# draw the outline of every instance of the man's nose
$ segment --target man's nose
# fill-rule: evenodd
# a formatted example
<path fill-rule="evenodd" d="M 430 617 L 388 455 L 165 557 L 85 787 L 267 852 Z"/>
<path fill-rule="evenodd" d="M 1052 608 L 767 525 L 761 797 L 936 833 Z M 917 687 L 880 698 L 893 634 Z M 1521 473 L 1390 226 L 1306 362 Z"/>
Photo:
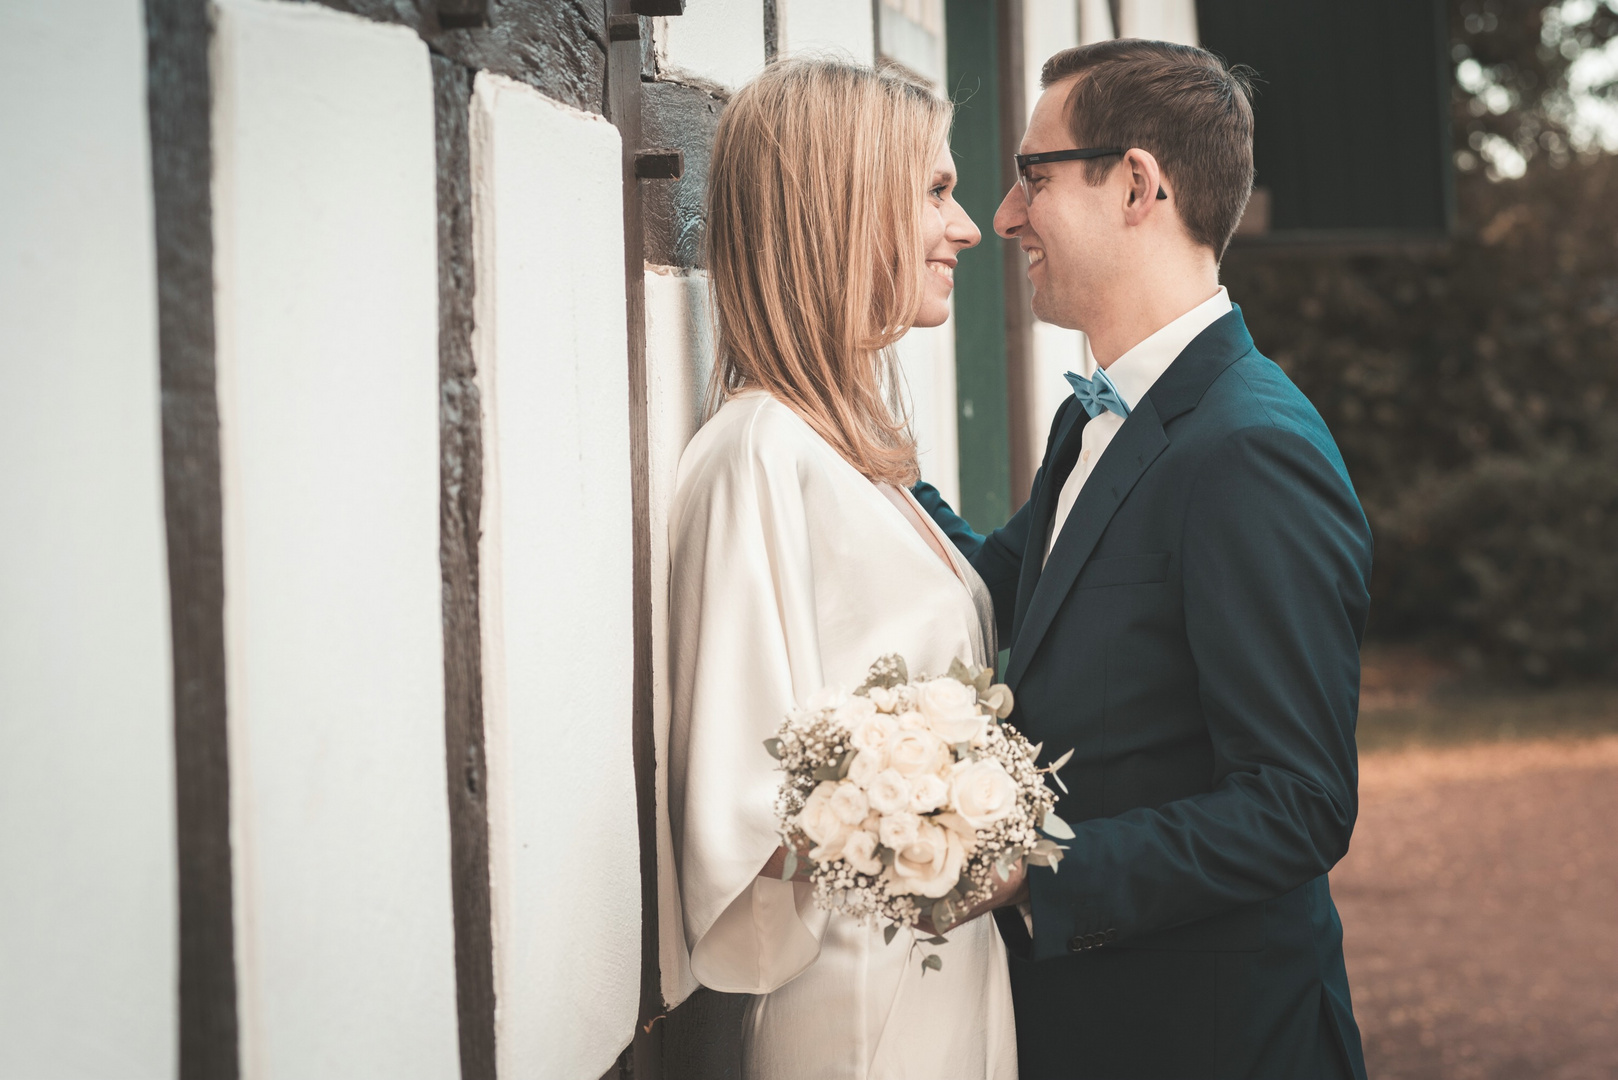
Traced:
<path fill-rule="evenodd" d="M 1021 228 L 1027 224 L 1027 205 L 1020 185 L 1014 183 L 1006 193 L 994 216 L 993 224 L 997 234 L 1006 239 L 1015 239 Z"/>

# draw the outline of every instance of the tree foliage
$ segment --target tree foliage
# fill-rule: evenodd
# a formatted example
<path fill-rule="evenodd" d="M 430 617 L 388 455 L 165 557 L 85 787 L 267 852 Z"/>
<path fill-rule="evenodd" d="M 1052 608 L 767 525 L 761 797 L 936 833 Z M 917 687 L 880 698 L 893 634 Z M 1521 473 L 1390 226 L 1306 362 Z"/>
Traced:
<path fill-rule="evenodd" d="M 1611 85 L 1575 88 L 1580 58 L 1618 36 L 1618 0 L 1576 0 L 1550 5 L 1522 0 L 1465 0 L 1452 5 L 1458 228 L 1443 250 L 1361 253 L 1236 248 L 1227 257 L 1223 276 L 1265 348 L 1313 400 L 1338 438 L 1377 538 L 1371 632 L 1381 638 L 1421 638 L 1457 649 L 1462 656 L 1539 679 L 1576 674 L 1618 676 L 1618 160 L 1579 129 L 1578 94 L 1611 94 Z"/>

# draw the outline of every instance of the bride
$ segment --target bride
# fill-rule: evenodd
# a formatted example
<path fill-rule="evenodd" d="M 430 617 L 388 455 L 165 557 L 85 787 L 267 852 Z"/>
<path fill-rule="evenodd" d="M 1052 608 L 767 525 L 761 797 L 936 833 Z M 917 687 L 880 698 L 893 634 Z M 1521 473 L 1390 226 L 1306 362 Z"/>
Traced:
<path fill-rule="evenodd" d="M 907 492 L 918 475 L 915 445 L 898 404 L 893 344 L 911 327 L 945 322 L 957 253 L 979 242 L 980 233 L 952 196 L 955 174 L 947 142 L 951 108 L 931 92 L 897 75 L 829 60 L 779 62 L 733 97 L 720 120 L 711 161 L 707 250 L 718 325 L 713 414 L 682 456 L 670 523 L 672 706 L 669 808 L 691 971 L 708 988 L 752 995 L 742 1055 L 749 1080 L 1014 1080 L 1015 1040 L 1006 958 L 992 919 L 960 923 L 939 950 L 945 965 L 925 977 L 906 933 L 884 945 L 882 928 L 817 909 L 805 880 L 781 881 L 784 858 L 771 806 L 780 776 L 762 745 L 793 706 L 823 686 L 857 687 L 877 656 L 900 652 L 913 673 L 943 674 L 953 658 L 988 665 L 996 655 L 990 601 L 982 582 Z M 1010 902 L 1021 873 L 982 909 Z"/>

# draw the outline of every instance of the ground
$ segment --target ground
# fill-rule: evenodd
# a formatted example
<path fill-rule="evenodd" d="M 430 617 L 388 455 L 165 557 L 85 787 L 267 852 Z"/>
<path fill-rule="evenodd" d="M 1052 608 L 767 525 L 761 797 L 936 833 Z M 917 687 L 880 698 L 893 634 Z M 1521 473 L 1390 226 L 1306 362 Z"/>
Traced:
<path fill-rule="evenodd" d="M 1374 655 L 1366 679 L 1360 815 L 1350 853 L 1331 876 L 1345 928 L 1345 952 L 1371 1078 L 1384 1080 L 1611 1080 L 1618 1075 L 1618 733 L 1618 693 L 1597 688 L 1533 694 L 1497 691 L 1446 692 L 1441 671 L 1379 671 Z"/>

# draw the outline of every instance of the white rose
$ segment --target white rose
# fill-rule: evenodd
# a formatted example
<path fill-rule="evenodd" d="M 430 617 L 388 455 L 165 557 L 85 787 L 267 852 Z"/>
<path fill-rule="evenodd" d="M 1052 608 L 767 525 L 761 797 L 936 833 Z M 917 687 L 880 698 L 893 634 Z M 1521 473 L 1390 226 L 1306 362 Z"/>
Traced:
<path fill-rule="evenodd" d="M 826 863 L 842 857 L 848 840 L 859 831 L 854 826 L 843 824 L 838 832 L 825 842 L 811 848 L 808 854 L 810 860 L 817 863 Z"/>
<path fill-rule="evenodd" d="M 875 876 L 881 873 L 883 865 L 877 854 L 878 838 L 870 832 L 860 829 L 854 831 L 843 846 L 842 857 L 859 873 Z"/>
<path fill-rule="evenodd" d="M 921 820 L 917 815 L 902 810 L 882 817 L 878 829 L 878 834 L 882 844 L 895 851 L 907 847 L 916 840 Z"/>
<path fill-rule="evenodd" d="M 888 748 L 898 732 L 897 724 L 891 716 L 873 713 L 870 717 L 862 720 L 856 725 L 851 727 L 851 744 L 861 751 L 876 751 L 885 758 Z"/>
<path fill-rule="evenodd" d="M 895 690 L 885 687 L 873 687 L 868 692 L 869 698 L 879 711 L 885 713 L 893 713 L 899 703 L 899 695 Z"/>
<path fill-rule="evenodd" d="M 897 721 L 899 729 L 905 731 L 921 731 L 928 730 L 927 720 L 921 713 L 911 710 L 899 714 Z"/>
<path fill-rule="evenodd" d="M 839 785 L 829 780 L 818 785 L 806 801 L 805 805 L 794 819 L 794 825 L 818 846 L 811 850 L 810 857 L 816 861 L 826 861 L 837 857 L 853 828 L 839 817 L 833 807 L 833 798 Z"/>
<path fill-rule="evenodd" d="M 930 817 L 933 822 L 959 836 L 968 856 L 976 851 L 978 844 L 975 827 L 958 813 L 946 812 Z"/>
<path fill-rule="evenodd" d="M 876 706 L 865 696 L 852 696 L 842 700 L 833 710 L 833 717 L 846 728 L 853 730 L 877 714 Z"/>
<path fill-rule="evenodd" d="M 949 793 L 949 786 L 941 777 L 931 774 L 923 774 L 912 781 L 909 805 L 910 810 L 916 813 L 927 813 L 937 809 L 947 801 Z"/>
<path fill-rule="evenodd" d="M 887 768 L 886 754 L 863 749 L 857 753 L 850 765 L 847 778 L 862 789 L 868 788 L 877 774 Z"/>
<path fill-rule="evenodd" d="M 907 806 L 910 794 L 910 784 L 901 774 L 891 768 L 882 771 L 873 778 L 866 791 L 869 806 L 880 813 L 887 814 L 902 810 Z"/>
<path fill-rule="evenodd" d="M 964 767 L 955 774 L 951 783 L 951 806 L 968 822 L 976 828 L 983 828 L 1009 815 L 1015 809 L 1017 790 L 1015 783 L 999 762 L 992 760 L 980 760 Z"/>
<path fill-rule="evenodd" d="M 930 898 L 944 897 L 957 883 L 966 857 L 959 835 L 929 822 L 922 822 L 918 829 L 918 836 L 912 843 L 897 851 L 892 870 L 893 879 L 901 891 Z"/>
<path fill-rule="evenodd" d="M 917 692 L 919 710 L 926 719 L 932 731 L 950 745 L 969 743 L 981 735 L 988 720 L 978 709 L 976 689 L 951 678 L 940 678 L 921 684 Z"/>
<path fill-rule="evenodd" d="M 928 732 L 914 731 L 901 731 L 889 747 L 889 766 L 907 778 L 927 773 L 935 773 L 952 761 L 948 746 L 936 736 Z"/>
<path fill-rule="evenodd" d="M 860 824 L 867 816 L 869 809 L 866 794 L 854 783 L 845 780 L 837 785 L 829 800 L 829 805 L 832 812 L 840 821 L 851 826 Z"/>

